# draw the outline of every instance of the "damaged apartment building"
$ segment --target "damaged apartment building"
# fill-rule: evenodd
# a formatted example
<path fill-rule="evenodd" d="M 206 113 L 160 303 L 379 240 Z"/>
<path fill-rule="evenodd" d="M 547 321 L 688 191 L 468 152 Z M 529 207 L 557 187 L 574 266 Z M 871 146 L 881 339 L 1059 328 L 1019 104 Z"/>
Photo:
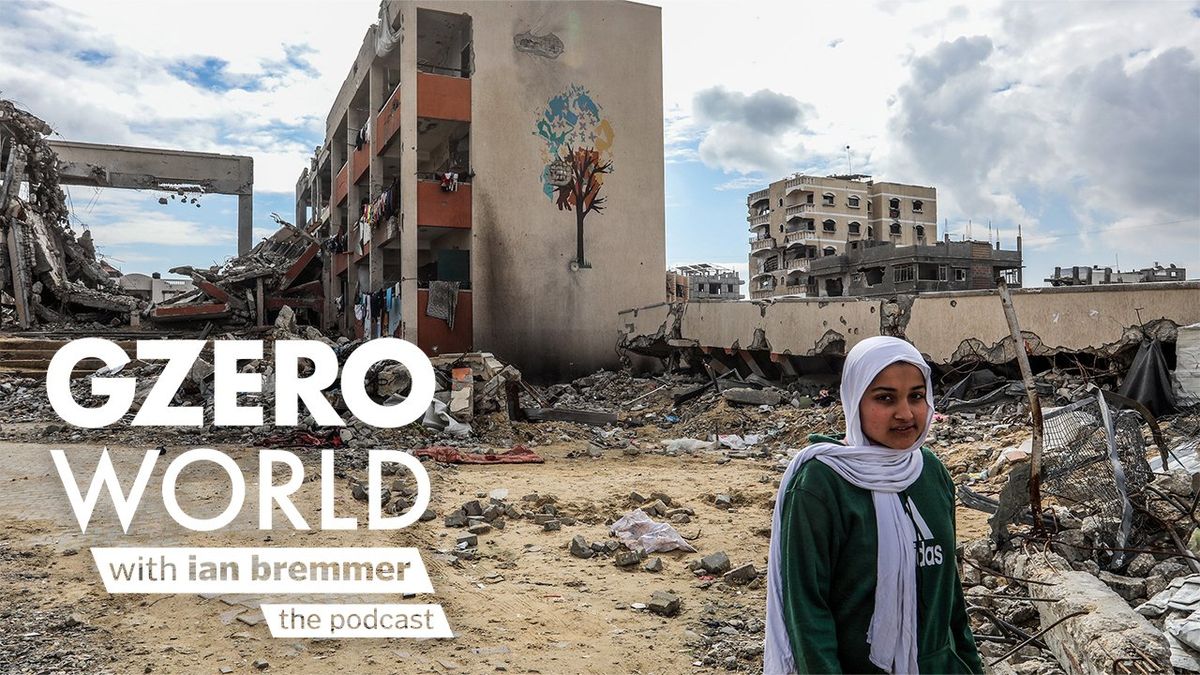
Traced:
<path fill-rule="evenodd" d="M 662 123 L 661 11 L 638 3 L 441 2 L 385 1 L 328 113 L 325 139 L 296 183 L 296 219 L 325 243 L 323 328 L 350 336 L 398 336 L 414 342 L 431 355 L 485 349 L 533 373 L 564 376 L 614 364 L 612 317 L 626 307 L 660 301 L 665 248 Z M 640 49 L 614 49 L 614 45 L 636 45 Z"/>
<path fill-rule="evenodd" d="M 1154 266 L 1126 272 L 1107 267 L 1091 266 L 1074 266 L 1067 269 L 1056 265 L 1053 275 L 1044 280 L 1052 286 L 1078 286 L 1129 283 L 1144 283 L 1182 281 L 1186 280 L 1186 269 L 1172 263 L 1165 267 L 1155 261 Z"/>
<path fill-rule="evenodd" d="M 741 287 L 745 282 L 740 276 L 737 271 L 727 267 L 705 263 L 681 265 L 667 271 L 667 284 L 668 302 L 683 302 L 691 300 L 741 300 Z"/>
<path fill-rule="evenodd" d="M 856 174 L 822 177 L 795 174 L 748 195 L 750 298 L 761 299 L 779 296 L 819 297 L 892 295 L 899 293 L 994 288 L 994 279 L 1003 276 L 1014 287 L 1021 285 L 1021 244 L 1018 236 L 1016 251 L 1002 250 L 987 243 L 938 241 L 936 188 L 870 180 L 869 176 Z"/>

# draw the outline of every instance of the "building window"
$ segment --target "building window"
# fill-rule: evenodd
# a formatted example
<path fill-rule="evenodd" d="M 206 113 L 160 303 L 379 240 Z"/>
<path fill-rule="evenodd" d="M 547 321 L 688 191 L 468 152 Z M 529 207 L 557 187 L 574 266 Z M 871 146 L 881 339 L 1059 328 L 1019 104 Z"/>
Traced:
<path fill-rule="evenodd" d="M 806 203 L 810 205 L 814 203 L 813 193 L 807 193 L 806 198 Z"/>
<path fill-rule="evenodd" d="M 883 282 L 884 271 L 884 267 L 872 267 L 864 269 L 864 279 L 867 286 L 874 286 Z"/>
<path fill-rule="evenodd" d="M 833 206 L 835 203 L 835 197 L 833 193 L 827 192 L 823 194 L 823 206 Z"/>
<path fill-rule="evenodd" d="M 954 281 L 959 282 L 966 281 L 967 277 L 967 268 L 954 268 L 953 271 Z"/>
<path fill-rule="evenodd" d="M 860 197 L 856 195 L 853 195 L 848 198 L 848 206 L 851 208 L 860 208 Z"/>
<path fill-rule="evenodd" d="M 836 232 L 836 223 L 833 219 L 828 219 L 823 221 L 823 232 Z"/>
<path fill-rule="evenodd" d="M 823 256 L 833 256 L 838 254 L 834 246 L 828 246 L 823 249 Z"/>
<path fill-rule="evenodd" d="M 894 277 L 894 282 L 898 283 L 914 281 L 914 270 L 912 264 L 906 264 L 893 267 Z"/>
<path fill-rule="evenodd" d="M 923 225 L 916 225 L 915 228 L 915 234 L 918 239 L 923 239 L 925 236 L 925 229 Z"/>
<path fill-rule="evenodd" d="M 861 224 L 857 222 L 850 222 L 848 225 L 848 232 L 855 235 L 860 234 L 861 228 Z"/>
<path fill-rule="evenodd" d="M 869 239 L 873 239 L 874 237 L 874 233 L 873 226 L 868 226 L 867 231 L 867 238 Z"/>
<path fill-rule="evenodd" d="M 921 213 L 923 209 L 923 202 L 920 200 L 913 200 L 912 205 L 912 209 L 914 213 Z"/>
<path fill-rule="evenodd" d="M 897 198 L 893 198 L 889 200 L 889 208 L 894 209 L 900 209 L 900 200 Z"/>
<path fill-rule="evenodd" d="M 948 277 L 948 267 L 945 265 L 940 265 L 938 269 L 938 281 L 947 281 Z"/>
<path fill-rule="evenodd" d="M 898 222 L 893 222 L 890 226 L 890 234 L 896 236 L 901 235 L 901 224 Z"/>

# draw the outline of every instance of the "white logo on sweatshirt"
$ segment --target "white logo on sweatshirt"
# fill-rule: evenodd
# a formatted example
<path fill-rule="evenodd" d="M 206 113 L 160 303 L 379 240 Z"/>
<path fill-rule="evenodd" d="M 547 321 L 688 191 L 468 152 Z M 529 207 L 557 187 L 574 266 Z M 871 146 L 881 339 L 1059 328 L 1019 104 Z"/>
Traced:
<path fill-rule="evenodd" d="M 918 510 L 910 496 L 908 502 L 909 510 L 917 529 L 917 538 L 914 543 L 917 555 L 917 563 L 919 567 L 944 564 L 943 550 L 941 545 L 925 543 L 935 541 L 932 532 Z"/>

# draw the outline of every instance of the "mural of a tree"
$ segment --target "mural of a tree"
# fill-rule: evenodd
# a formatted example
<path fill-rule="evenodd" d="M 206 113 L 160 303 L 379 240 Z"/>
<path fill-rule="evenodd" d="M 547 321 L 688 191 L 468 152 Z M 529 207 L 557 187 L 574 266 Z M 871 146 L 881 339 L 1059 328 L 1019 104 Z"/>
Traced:
<path fill-rule="evenodd" d="M 535 134 L 544 140 L 543 153 L 544 166 L 541 177 L 544 194 L 561 210 L 574 211 L 577 240 L 575 263 L 582 268 L 590 267 L 584 255 L 584 220 L 590 212 L 604 210 L 607 197 L 601 195 L 605 175 L 613 171 L 612 147 L 615 136 L 610 121 L 602 116 L 600 108 L 583 87 L 573 85 L 549 100 L 539 114 Z"/>

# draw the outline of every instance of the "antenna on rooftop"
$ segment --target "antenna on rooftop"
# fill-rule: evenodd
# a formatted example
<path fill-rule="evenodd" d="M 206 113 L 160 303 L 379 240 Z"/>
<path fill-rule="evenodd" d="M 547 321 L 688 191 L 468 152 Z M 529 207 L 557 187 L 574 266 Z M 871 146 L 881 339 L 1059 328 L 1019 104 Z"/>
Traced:
<path fill-rule="evenodd" d="M 848 174 L 853 175 L 852 162 L 851 158 L 850 145 L 846 145 L 845 148 L 847 154 L 848 170 Z"/>

